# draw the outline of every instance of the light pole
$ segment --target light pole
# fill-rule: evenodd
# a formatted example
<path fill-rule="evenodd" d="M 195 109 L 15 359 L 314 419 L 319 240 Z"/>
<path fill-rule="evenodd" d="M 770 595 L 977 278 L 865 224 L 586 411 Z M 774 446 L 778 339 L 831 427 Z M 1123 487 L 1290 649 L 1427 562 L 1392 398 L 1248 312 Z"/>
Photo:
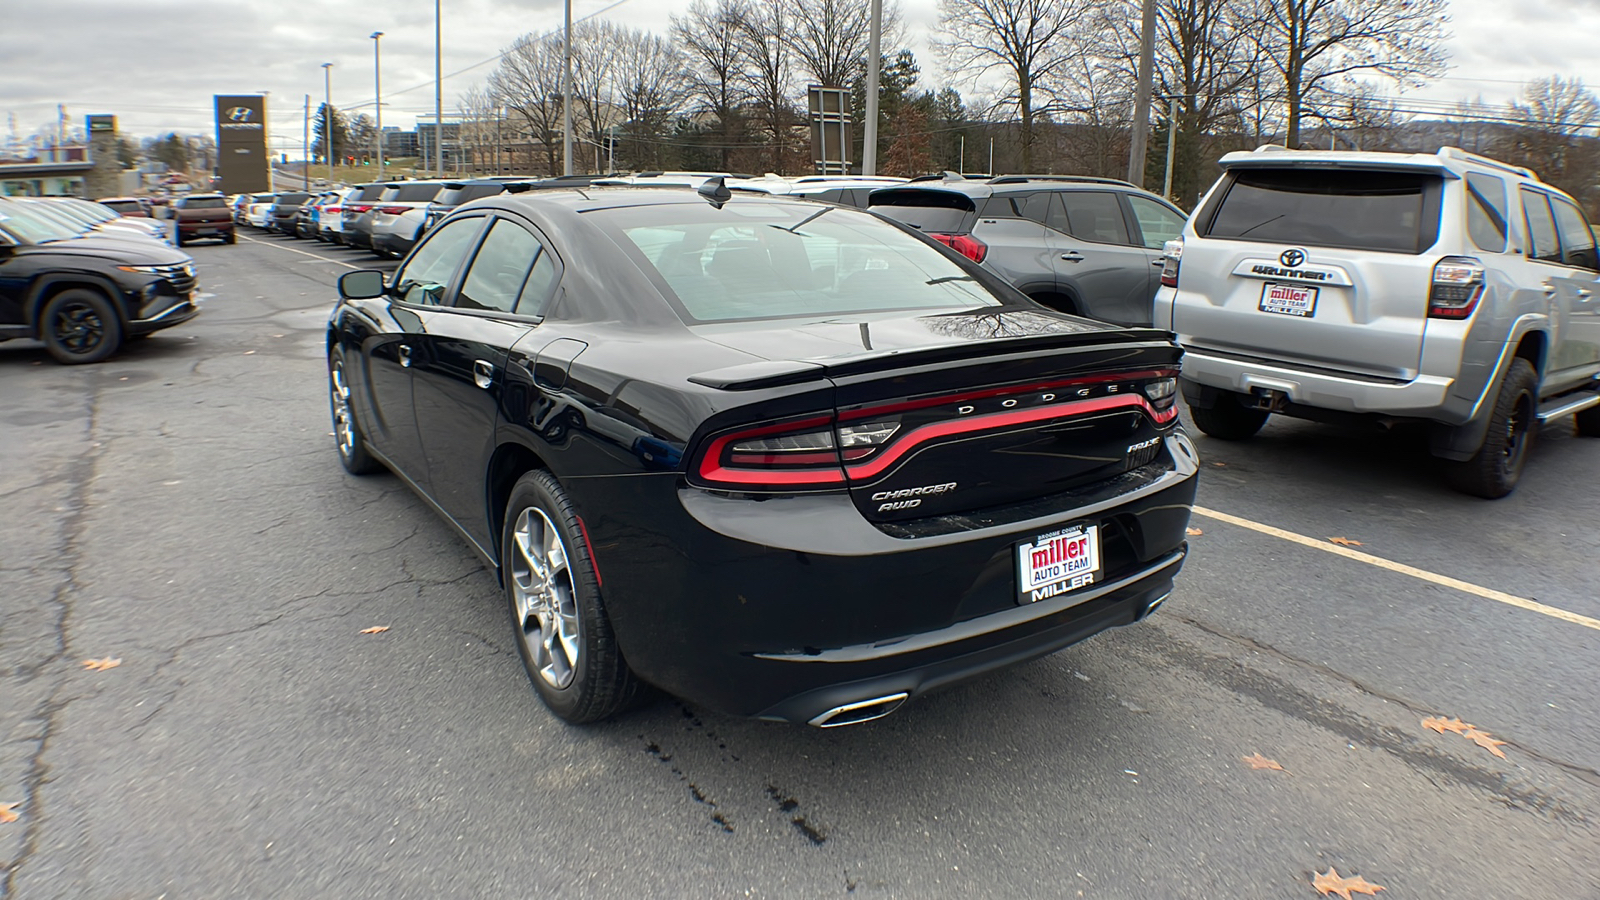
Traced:
<path fill-rule="evenodd" d="M 332 121 L 331 92 L 331 73 L 332 63 L 324 63 L 320 66 L 324 69 L 325 77 L 324 131 L 324 154 L 328 169 L 328 181 L 333 182 L 334 148 Z"/>
<path fill-rule="evenodd" d="M 571 47 L 572 29 L 572 17 L 571 0 L 565 0 L 564 63 L 562 82 L 563 110 L 563 174 L 569 176 L 573 174 L 572 151 L 573 147 L 572 132 L 573 128 L 571 100 L 572 80 L 572 51 Z"/>
<path fill-rule="evenodd" d="M 1153 77 L 1154 34 L 1156 19 L 1156 0 L 1143 0 L 1139 64 L 1128 168 L 1128 182 L 1143 188 L 1149 117 Z"/>
<path fill-rule="evenodd" d="M 442 158 L 442 100 L 441 23 L 440 0 L 435 0 L 436 33 L 435 62 L 435 130 L 434 134 L 435 154 L 435 177 L 443 177 Z"/>
<path fill-rule="evenodd" d="M 1167 150 L 1163 193 L 1163 197 L 1171 200 L 1175 146 L 1175 139 L 1178 127 L 1177 118 L 1180 95 L 1171 95 L 1169 100 Z"/>
<path fill-rule="evenodd" d="M 882 0 L 872 0 L 870 14 L 865 123 L 861 173 L 865 176 L 877 175 L 877 145 L 879 109 L 879 85 L 881 57 Z"/>
<path fill-rule="evenodd" d="M 381 44 L 380 40 L 384 33 L 380 31 L 376 31 L 370 36 L 374 43 L 375 106 L 376 128 L 376 149 L 377 181 L 384 181 L 384 161 L 383 154 L 385 138 L 383 132 L 381 106 Z"/>

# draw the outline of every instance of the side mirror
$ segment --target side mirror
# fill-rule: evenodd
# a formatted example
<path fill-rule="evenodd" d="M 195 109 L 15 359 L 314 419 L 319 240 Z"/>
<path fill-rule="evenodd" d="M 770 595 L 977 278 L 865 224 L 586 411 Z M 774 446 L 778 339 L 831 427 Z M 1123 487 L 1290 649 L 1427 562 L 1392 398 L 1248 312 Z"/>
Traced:
<path fill-rule="evenodd" d="M 384 273 L 376 270 L 360 270 L 344 274 L 338 280 L 338 289 L 342 298 L 348 300 L 373 299 L 383 296 L 385 292 Z"/>

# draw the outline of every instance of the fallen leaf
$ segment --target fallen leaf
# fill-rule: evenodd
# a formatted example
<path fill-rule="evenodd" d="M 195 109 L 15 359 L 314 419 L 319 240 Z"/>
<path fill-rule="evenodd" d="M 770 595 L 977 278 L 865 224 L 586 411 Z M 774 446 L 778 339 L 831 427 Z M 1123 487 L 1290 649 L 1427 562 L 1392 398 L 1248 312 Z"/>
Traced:
<path fill-rule="evenodd" d="M 120 658 L 115 659 L 107 657 L 108 658 L 84 660 L 83 664 L 86 669 L 96 671 L 102 671 L 119 666 L 121 662 Z"/>
<path fill-rule="evenodd" d="M 1279 771 L 1286 771 L 1277 761 L 1263 757 L 1258 752 L 1250 756 L 1242 757 L 1242 761 L 1249 765 L 1252 770 L 1256 770 L 1265 769 Z"/>
<path fill-rule="evenodd" d="M 251 351 L 245 351 L 244 355 L 251 355 L 255 353 L 257 351 L 253 350 L 249 350 Z"/>
<path fill-rule="evenodd" d="M 374 626 L 362 630 L 358 633 L 365 634 L 375 634 L 385 632 L 389 630 L 391 626 Z"/>
<path fill-rule="evenodd" d="M 1442 734 L 1448 731 L 1459 734 L 1463 734 L 1475 727 L 1457 718 L 1447 720 L 1441 717 L 1429 717 L 1423 719 L 1421 725 Z"/>
<path fill-rule="evenodd" d="M 9 803 L 0 803 L 0 823 L 8 823 L 16 821 L 19 818 L 18 814 L 12 811 L 15 808 L 20 805 L 20 802 L 11 802 Z"/>
<path fill-rule="evenodd" d="M 1362 542 L 1344 537 L 1331 537 L 1327 539 L 1332 543 L 1343 546 L 1362 546 Z"/>
<path fill-rule="evenodd" d="M 1226 467 L 1228 463 L 1219 461 L 1217 462 L 1213 462 L 1214 467 Z"/>
<path fill-rule="evenodd" d="M 1374 895 L 1379 891 L 1386 890 L 1383 886 L 1369 883 L 1359 876 L 1347 878 L 1338 875 L 1335 868 L 1331 867 L 1327 873 L 1314 873 L 1312 885 L 1322 895 L 1336 894 L 1344 900 L 1352 900 L 1351 892 Z"/>
<path fill-rule="evenodd" d="M 1494 739 L 1488 732 L 1482 731 L 1470 726 L 1468 731 L 1463 732 L 1463 737 L 1472 741 L 1498 758 L 1505 759 L 1506 755 L 1498 747 L 1509 742 Z"/>
<path fill-rule="evenodd" d="M 1186 534 L 1190 536 L 1198 536 L 1203 535 L 1203 531 L 1201 529 L 1193 527 L 1186 528 Z"/>

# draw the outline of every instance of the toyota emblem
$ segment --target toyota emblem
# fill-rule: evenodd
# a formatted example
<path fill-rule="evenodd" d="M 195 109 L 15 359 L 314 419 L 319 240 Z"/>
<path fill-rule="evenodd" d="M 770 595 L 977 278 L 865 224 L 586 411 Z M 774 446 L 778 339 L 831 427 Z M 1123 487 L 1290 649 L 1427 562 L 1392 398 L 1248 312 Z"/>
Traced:
<path fill-rule="evenodd" d="M 229 120 L 236 122 L 248 122 L 252 117 L 254 110 L 244 107 L 232 107 L 225 114 Z"/>
<path fill-rule="evenodd" d="M 1296 268 L 1305 262 L 1307 257 L 1306 252 L 1300 249 L 1290 249 L 1283 252 L 1279 258 L 1281 264 L 1286 267 L 1291 268 Z"/>

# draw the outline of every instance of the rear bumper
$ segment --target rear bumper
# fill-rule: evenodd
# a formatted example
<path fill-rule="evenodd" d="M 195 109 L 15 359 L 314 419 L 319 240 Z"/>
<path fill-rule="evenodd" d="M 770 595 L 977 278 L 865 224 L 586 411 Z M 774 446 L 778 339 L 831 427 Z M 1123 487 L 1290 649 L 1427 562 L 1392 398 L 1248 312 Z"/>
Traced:
<path fill-rule="evenodd" d="M 184 222 L 180 220 L 177 224 L 176 229 L 178 234 L 185 237 L 192 237 L 219 236 L 233 233 L 236 226 L 232 220 L 216 222 Z"/>
<path fill-rule="evenodd" d="M 1182 378 L 1200 385 L 1246 394 L 1259 390 L 1282 392 L 1292 404 L 1355 414 L 1373 414 L 1413 418 L 1439 418 L 1454 383 L 1452 378 L 1423 375 L 1409 381 L 1392 381 L 1340 375 L 1325 371 L 1310 371 L 1281 363 L 1247 360 L 1186 347 L 1182 365 Z"/>
<path fill-rule="evenodd" d="M 379 232 L 371 235 L 370 244 L 372 249 L 400 256 L 406 255 L 416 243 L 414 237 Z"/>

